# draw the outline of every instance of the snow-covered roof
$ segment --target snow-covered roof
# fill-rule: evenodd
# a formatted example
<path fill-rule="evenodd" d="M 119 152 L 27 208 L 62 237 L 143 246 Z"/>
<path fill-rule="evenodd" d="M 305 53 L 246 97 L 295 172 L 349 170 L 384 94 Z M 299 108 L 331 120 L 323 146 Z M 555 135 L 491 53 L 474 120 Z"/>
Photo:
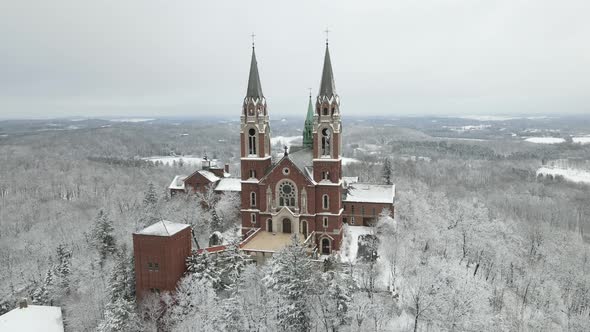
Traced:
<path fill-rule="evenodd" d="M 350 185 L 358 182 L 358 176 L 354 176 L 356 177 L 342 177 L 342 179 L 344 183 L 344 187 L 346 188 Z"/>
<path fill-rule="evenodd" d="M 224 178 L 219 181 L 219 182 L 215 188 L 215 191 L 235 191 L 240 192 L 241 190 L 241 179 L 239 178 Z"/>
<path fill-rule="evenodd" d="M 151 225 L 147 227 L 140 231 L 136 232 L 136 234 L 144 235 L 163 236 L 171 236 L 191 226 L 187 224 L 171 222 L 171 221 L 162 220 Z"/>
<path fill-rule="evenodd" d="M 183 175 L 177 175 L 173 180 L 169 186 L 169 189 L 179 189 L 183 190 L 185 189 L 185 185 L 184 180 L 185 180 L 187 176 Z"/>
<path fill-rule="evenodd" d="M 356 183 L 348 185 L 348 188 L 346 198 L 342 201 L 347 202 L 355 202 L 378 203 L 393 203 L 395 195 L 395 185 L 370 184 L 364 183 Z"/>
<path fill-rule="evenodd" d="M 208 181 L 213 182 L 215 182 L 219 180 L 220 178 L 218 177 L 213 173 L 207 170 L 199 170 L 198 173 L 205 177 Z"/>
<path fill-rule="evenodd" d="M 25 308 L 16 308 L 5 314 L 0 316 L 0 331 L 13 332 L 36 332 L 40 331 L 49 332 L 64 332 L 61 307 L 47 306 L 29 305 Z"/>

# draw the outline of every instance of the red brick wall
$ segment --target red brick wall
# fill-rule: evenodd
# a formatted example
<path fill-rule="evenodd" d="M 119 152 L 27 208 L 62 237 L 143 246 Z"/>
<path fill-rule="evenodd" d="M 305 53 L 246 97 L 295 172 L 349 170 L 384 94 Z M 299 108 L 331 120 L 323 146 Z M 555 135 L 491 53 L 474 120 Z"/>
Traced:
<path fill-rule="evenodd" d="M 137 298 L 139 298 L 151 292 L 151 289 L 157 289 L 161 291 L 171 291 L 175 290 L 177 283 L 186 271 L 186 258 L 191 254 L 191 232 L 189 227 L 179 232 L 172 236 L 158 236 L 133 234 L 133 243 L 135 263 L 136 287 Z M 148 268 L 148 263 L 159 263 L 159 271 L 150 271 Z"/>
<path fill-rule="evenodd" d="M 212 183 L 199 173 L 195 172 L 184 181 L 186 190 L 190 190 L 194 191 L 204 192 L 207 190 L 207 186 Z"/>
<path fill-rule="evenodd" d="M 369 222 L 376 221 L 379 217 L 380 213 L 385 209 L 389 209 L 391 213 L 391 217 L 394 217 L 394 205 L 385 203 L 345 202 L 347 203 L 343 203 L 344 210 L 343 217 L 347 219 L 347 223 L 351 224 L 351 218 L 353 215 L 355 218 L 355 225 L 365 225 Z M 354 206 L 354 215 L 352 213 L 352 206 Z M 375 215 L 373 215 L 373 209 L 375 209 Z M 364 206 L 364 215 L 362 212 Z"/>

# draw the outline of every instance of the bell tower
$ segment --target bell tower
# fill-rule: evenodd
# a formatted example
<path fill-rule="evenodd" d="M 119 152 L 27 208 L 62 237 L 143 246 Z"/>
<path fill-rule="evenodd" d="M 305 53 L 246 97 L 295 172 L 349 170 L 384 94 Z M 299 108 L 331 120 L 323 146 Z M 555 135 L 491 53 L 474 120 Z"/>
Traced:
<path fill-rule="evenodd" d="M 267 103 L 262 91 L 258 69 L 254 45 L 253 43 L 250 69 L 246 96 L 244 99 L 242 108 L 240 132 L 241 152 L 241 176 L 242 180 L 253 179 L 259 179 L 264 175 L 264 171 L 271 165 L 270 134 L 269 117 L 267 111 Z"/>
<path fill-rule="evenodd" d="M 326 43 L 324 62 L 320 87 L 315 106 L 315 113 L 313 117 L 313 148 L 314 180 L 318 182 L 326 180 L 337 183 L 341 180 L 341 130 L 340 99 L 336 92 L 334 79 L 329 51 L 328 42 Z"/>
<path fill-rule="evenodd" d="M 342 240 L 342 184 L 341 133 L 340 100 L 336 92 L 328 44 L 326 39 L 325 55 L 319 92 L 315 104 L 315 113 L 313 117 L 313 138 L 312 142 L 313 166 L 313 176 L 316 183 L 315 199 L 316 203 L 316 218 L 315 223 L 318 234 L 318 245 L 322 248 L 327 245 L 332 248 L 339 248 Z"/>

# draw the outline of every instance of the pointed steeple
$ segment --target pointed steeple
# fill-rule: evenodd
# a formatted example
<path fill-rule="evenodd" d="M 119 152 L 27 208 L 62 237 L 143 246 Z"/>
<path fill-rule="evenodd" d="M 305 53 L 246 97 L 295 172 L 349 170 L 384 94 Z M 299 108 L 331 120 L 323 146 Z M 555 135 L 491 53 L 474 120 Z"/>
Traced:
<path fill-rule="evenodd" d="M 307 113 L 304 125 L 303 138 L 303 146 L 307 148 L 311 148 L 313 145 L 313 129 L 314 113 L 312 103 L 312 98 L 311 93 L 310 93 Z"/>
<path fill-rule="evenodd" d="M 257 63 L 254 45 L 252 48 L 252 54 L 250 70 L 248 84 L 247 93 L 246 97 L 250 97 L 254 99 L 262 98 L 264 97 L 261 86 Z"/>
<path fill-rule="evenodd" d="M 336 91 L 330 56 L 329 51 L 328 42 L 326 42 L 326 46 L 324 62 L 320 87 L 319 96 L 330 98 L 336 95 Z"/>

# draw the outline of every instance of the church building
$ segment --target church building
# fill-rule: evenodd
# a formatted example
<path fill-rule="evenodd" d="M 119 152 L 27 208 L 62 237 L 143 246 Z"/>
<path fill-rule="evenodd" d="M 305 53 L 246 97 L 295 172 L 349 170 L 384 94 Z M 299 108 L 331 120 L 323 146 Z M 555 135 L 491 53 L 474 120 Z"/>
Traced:
<path fill-rule="evenodd" d="M 286 148 L 283 157 L 273 163 L 271 148 L 271 133 L 268 105 L 262 89 L 255 52 L 253 47 L 247 91 L 242 108 L 240 132 L 241 168 L 241 204 L 242 232 L 245 237 L 253 236 L 243 249 L 252 254 L 263 252 L 272 253 L 291 241 L 291 234 L 298 233 L 299 239 L 319 254 L 329 254 L 340 249 L 343 235 L 343 223 L 367 225 L 375 221 L 383 211 L 388 210 L 393 217 L 395 189 L 392 185 L 357 183 L 357 178 L 342 177 L 342 136 L 343 132 L 340 107 L 340 99 L 336 91 L 328 44 L 326 41 L 325 55 L 319 91 L 313 107 L 311 96 L 304 126 L 302 146 Z"/>

